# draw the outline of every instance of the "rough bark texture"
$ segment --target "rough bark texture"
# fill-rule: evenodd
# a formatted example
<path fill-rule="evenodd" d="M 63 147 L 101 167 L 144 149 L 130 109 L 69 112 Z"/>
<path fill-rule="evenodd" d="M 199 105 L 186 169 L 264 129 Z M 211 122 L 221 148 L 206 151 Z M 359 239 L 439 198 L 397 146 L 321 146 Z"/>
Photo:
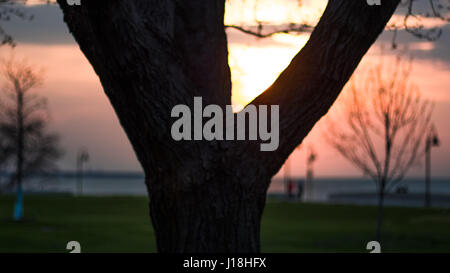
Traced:
<path fill-rule="evenodd" d="M 251 103 L 256 104 L 280 105 L 280 147 L 275 152 L 259 152 L 259 142 L 173 141 L 170 132 L 172 121 L 170 117 L 171 108 L 178 104 L 193 105 L 193 96 L 202 96 L 204 104 L 231 104 L 231 88 L 226 35 L 223 21 L 225 0 L 192 0 L 186 1 L 164 0 L 108 0 L 84 1 L 81 6 L 67 6 L 66 0 L 58 0 L 70 30 L 97 74 L 134 148 L 147 177 L 151 216 L 157 239 L 158 250 L 164 252 L 258 252 L 260 222 L 270 179 L 281 167 L 288 156 L 330 107 L 366 52 L 382 31 L 400 0 L 384 1 L 381 6 L 368 6 L 365 1 L 330 0 L 322 19 L 312 34 L 310 40 L 271 87 Z"/>

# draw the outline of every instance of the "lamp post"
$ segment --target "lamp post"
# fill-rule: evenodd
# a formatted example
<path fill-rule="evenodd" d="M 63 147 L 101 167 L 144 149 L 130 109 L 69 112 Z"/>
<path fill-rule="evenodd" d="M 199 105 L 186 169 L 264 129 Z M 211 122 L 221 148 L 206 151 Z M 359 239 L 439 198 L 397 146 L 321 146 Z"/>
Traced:
<path fill-rule="evenodd" d="M 292 184 L 291 171 L 290 161 L 288 157 L 284 165 L 284 182 L 286 190 L 287 197 L 290 198 L 292 197 Z"/>
<path fill-rule="evenodd" d="M 440 142 L 434 125 L 433 125 L 430 130 L 426 138 L 425 149 L 425 161 L 426 159 L 425 168 L 425 207 L 430 207 L 431 205 L 431 177 L 430 179 L 431 173 L 431 148 L 439 146 Z"/>
<path fill-rule="evenodd" d="M 314 197 L 313 190 L 313 180 L 314 174 L 313 169 L 313 165 L 317 158 L 317 154 L 312 146 L 311 145 L 308 149 L 307 160 L 307 168 L 306 175 L 305 190 L 304 188 L 305 194 L 305 199 L 311 201 L 313 200 L 313 195 Z"/>
<path fill-rule="evenodd" d="M 77 160 L 77 195 L 80 196 L 82 195 L 83 191 L 83 179 L 84 163 L 88 162 L 89 160 L 89 156 L 88 152 L 86 148 L 83 148 L 78 151 Z"/>

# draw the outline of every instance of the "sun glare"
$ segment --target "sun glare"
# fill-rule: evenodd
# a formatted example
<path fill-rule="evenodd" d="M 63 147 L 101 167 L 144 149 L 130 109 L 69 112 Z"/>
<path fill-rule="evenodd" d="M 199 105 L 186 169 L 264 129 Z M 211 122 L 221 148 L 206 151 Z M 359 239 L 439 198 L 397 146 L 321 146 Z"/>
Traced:
<path fill-rule="evenodd" d="M 256 40 L 248 34 L 236 39 L 236 35 L 230 35 L 234 30 L 229 30 L 229 59 L 232 72 L 233 94 L 233 104 L 240 109 L 269 87 L 286 67 L 294 56 L 307 42 L 309 35 L 276 34 L 269 38 Z M 300 6 L 298 0 L 283 0 L 279 1 L 257 0 L 248 0 L 244 1 L 228 0 L 226 6 L 226 12 L 225 21 L 227 25 L 253 26 L 258 22 L 275 27 L 285 25 L 289 23 L 305 23 L 314 24 L 319 18 L 327 1 L 317 0 L 303 0 Z"/>
<path fill-rule="evenodd" d="M 307 36 L 291 36 L 283 34 L 274 36 L 273 40 L 274 46 L 259 46 L 255 44 L 251 46 L 247 45 L 230 43 L 229 53 L 230 65 L 232 73 L 233 93 L 233 104 L 240 106 L 246 105 L 252 100 L 268 88 L 275 80 L 282 71 L 287 67 L 294 56 L 307 41 Z"/>

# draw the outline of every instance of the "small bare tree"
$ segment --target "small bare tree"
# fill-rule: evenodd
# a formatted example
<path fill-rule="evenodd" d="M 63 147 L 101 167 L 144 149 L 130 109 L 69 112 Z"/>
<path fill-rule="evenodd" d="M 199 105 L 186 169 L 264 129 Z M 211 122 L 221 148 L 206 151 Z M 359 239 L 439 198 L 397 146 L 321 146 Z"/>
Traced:
<path fill-rule="evenodd" d="M 416 86 L 410 83 L 409 79 L 411 70 L 412 60 L 405 61 L 399 56 L 394 64 L 385 65 L 381 63 L 368 70 L 364 77 L 353 78 L 349 85 L 348 100 L 344 102 L 344 111 L 339 123 L 334 122 L 330 127 L 326 137 L 329 143 L 343 156 L 370 177 L 376 184 L 379 204 L 376 237 L 380 241 L 383 213 L 383 204 L 385 193 L 402 180 L 409 169 L 417 162 L 424 150 L 423 146 L 424 140 L 430 128 L 430 123 L 433 106 L 430 102 L 422 98 Z"/>
<path fill-rule="evenodd" d="M 12 58 L 2 63 L 1 72 L 4 79 L 5 85 L 3 89 L 0 110 L 0 133 L 2 144 L 6 153 L 5 163 L 15 169 L 14 175 L 11 177 L 9 185 L 16 185 L 17 193 L 17 199 L 14 216 L 15 220 L 20 220 L 23 214 L 22 209 L 23 202 L 22 187 L 24 180 L 32 175 L 51 170 L 55 167 L 54 162 L 60 157 L 62 153 L 58 145 L 58 135 L 47 133 L 47 126 L 48 120 L 46 103 L 46 99 L 34 94 L 32 90 L 42 84 L 43 77 L 42 73 L 26 63 L 17 61 Z"/>

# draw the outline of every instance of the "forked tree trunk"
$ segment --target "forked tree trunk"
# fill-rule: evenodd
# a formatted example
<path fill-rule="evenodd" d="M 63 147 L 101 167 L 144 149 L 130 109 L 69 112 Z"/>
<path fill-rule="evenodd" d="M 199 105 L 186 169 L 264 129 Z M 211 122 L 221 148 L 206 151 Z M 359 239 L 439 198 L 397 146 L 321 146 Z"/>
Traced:
<path fill-rule="evenodd" d="M 260 222 L 270 178 L 279 170 L 290 153 L 298 146 L 314 125 L 329 109 L 364 55 L 382 31 L 400 0 L 383 1 L 382 6 L 368 6 L 366 1 L 330 0 L 322 19 L 312 34 L 309 42 L 270 88 L 251 103 L 255 105 L 280 105 L 280 142 L 278 150 L 271 152 L 260 152 L 258 141 L 221 142 L 191 141 L 174 142 L 170 133 L 171 124 L 170 111 L 177 104 L 193 105 L 193 96 L 202 96 L 204 104 L 231 105 L 231 88 L 226 35 L 223 21 L 225 0 L 192 0 L 186 1 L 164 0 L 109 0 L 83 1 L 81 6 L 68 6 L 66 0 L 57 0 L 65 14 L 64 18 L 81 49 L 94 68 L 133 146 L 146 175 L 150 202 L 150 213 L 156 233 L 158 250 L 162 252 L 258 252 L 260 248 L 259 238 Z"/>

